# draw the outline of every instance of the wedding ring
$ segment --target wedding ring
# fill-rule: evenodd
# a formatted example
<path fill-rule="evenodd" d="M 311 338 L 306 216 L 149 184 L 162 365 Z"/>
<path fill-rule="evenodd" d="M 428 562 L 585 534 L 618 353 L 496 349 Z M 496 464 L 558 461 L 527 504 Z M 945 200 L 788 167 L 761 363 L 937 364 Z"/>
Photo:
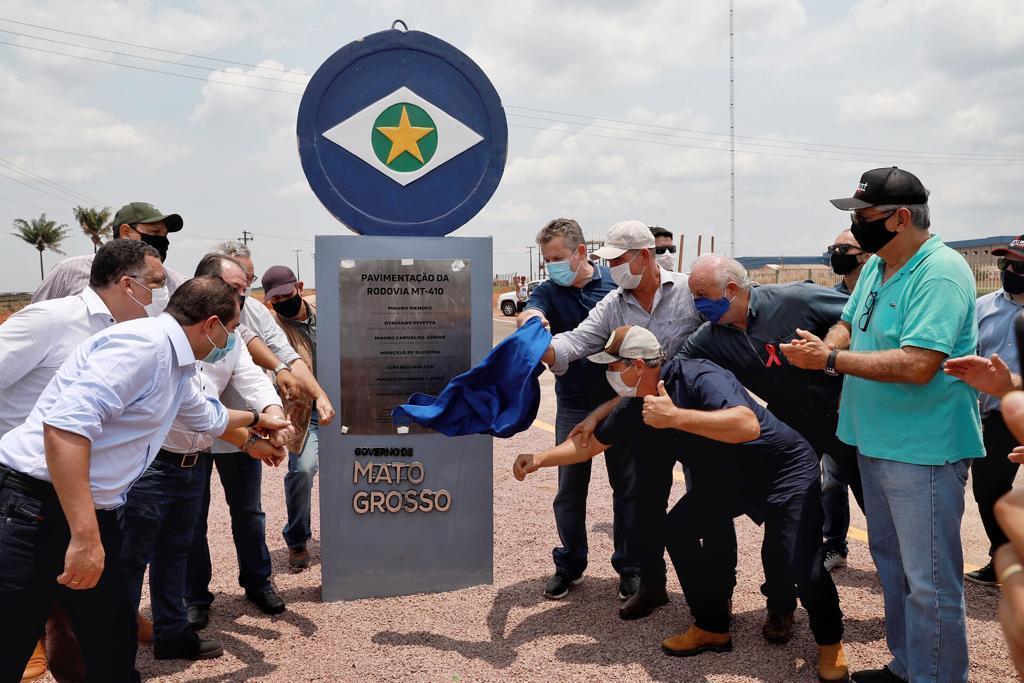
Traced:
<path fill-rule="evenodd" d="M 80 579 L 76 579 L 71 581 L 74 584 L 80 584 L 82 580 Z M 1022 569 L 1020 567 L 1020 565 L 1014 565 L 1019 568 L 1018 569 L 1018 570 Z"/>
<path fill-rule="evenodd" d="M 1021 572 L 1024 572 L 1024 567 L 1019 563 L 1014 563 L 1007 567 L 999 576 L 999 583 L 1004 584 L 1009 577 Z"/>

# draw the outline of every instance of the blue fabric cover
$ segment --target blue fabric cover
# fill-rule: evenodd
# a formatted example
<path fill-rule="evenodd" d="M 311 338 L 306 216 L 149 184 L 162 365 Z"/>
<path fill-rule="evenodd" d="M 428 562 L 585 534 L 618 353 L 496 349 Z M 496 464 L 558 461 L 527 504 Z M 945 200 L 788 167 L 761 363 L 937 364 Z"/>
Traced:
<path fill-rule="evenodd" d="M 419 424 L 449 436 L 487 433 L 504 439 L 529 428 L 537 414 L 540 398 L 539 375 L 545 370 L 540 360 L 550 344 L 552 336 L 537 318 L 532 318 L 517 331 L 494 347 L 479 365 L 453 378 L 438 397 L 418 393 L 412 395 L 407 403 L 392 409 L 393 423 L 397 425 Z"/>

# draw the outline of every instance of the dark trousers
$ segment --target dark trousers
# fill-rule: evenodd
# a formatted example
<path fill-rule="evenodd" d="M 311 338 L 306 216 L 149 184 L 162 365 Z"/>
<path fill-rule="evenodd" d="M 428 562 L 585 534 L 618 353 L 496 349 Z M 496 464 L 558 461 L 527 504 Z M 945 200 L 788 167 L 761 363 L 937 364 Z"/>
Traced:
<path fill-rule="evenodd" d="M 266 539 L 265 515 L 261 506 L 262 463 L 241 452 L 218 454 L 206 458 L 203 467 L 204 485 L 200 513 L 188 558 L 188 582 L 186 596 L 186 605 L 210 605 L 215 597 L 208 589 L 212 578 L 212 565 L 207 535 L 211 488 L 212 469 L 215 464 L 223 488 L 231 519 L 231 528 L 239 570 L 238 583 L 249 594 L 259 594 L 270 588 L 271 561 Z"/>
<path fill-rule="evenodd" d="M 552 553 L 556 571 L 571 577 L 581 575 L 587 567 L 588 553 L 586 522 L 586 505 L 589 487 L 592 461 L 558 467 L 558 489 L 553 505 L 555 520 L 561 546 L 553 549 Z M 613 530 L 614 550 L 611 560 L 614 569 L 621 575 L 636 574 L 641 570 L 636 556 L 637 536 L 637 500 L 636 475 L 632 457 L 627 446 L 619 445 L 609 449 L 603 454 L 613 495 Z M 556 443 L 563 443 L 570 431 L 590 413 L 588 409 L 575 407 L 559 400 L 556 417 Z"/>
<path fill-rule="evenodd" d="M 999 411 L 995 411 L 983 420 L 983 437 L 986 456 L 972 460 L 972 489 L 987 536 L 990 542 L 989 554 L 993 555 L 997 548 L 1009 540 L 996 520 L 994 513 L 994 505 L 997 499 L 1011 490 L 1019 465 L 1008 460 L 1007 456 L 1018 443 L 1015 437 L 1009 432 Z"/>
<path fill-rule="evenodd" d="M 637 557 L 640 569 L 641 582 L 645 587 L 656 590 L 664 589 L 666 581 L 664 526 L 669 496 L 673 481 L 673 468 L 677 461 L 675 455 L 663 453 L 643 452 L 633 452 L 633 458 L 636 475 L 637 505 L 637 532 L 638 548 Z M 627 448 L 633 448 L 632 444 L 627 444 Z"/>
<path fill-rule="evenodd" d="M 154 640 L 159 642 L 175 637 L 187 628 L 185 601 L 188 556 L 200 514 L 203 496 L 204 470 L 203 464 L 210 456 L 203 453 L 193 467 L 183 467 L 160 458 L 156 459 L 130 489 L 123 514 L 124 534 L 123 558 L 135 608 L 139 606 L 146 567 L 150 566 L 149 582 L 153 614 Z"/>
<path fill-rule="evenodd" d="M 121 561 L 122 535 L 116 511 L 97 510 L 96 515 L 105 556 L 103 572 L 97 585 L 89 590 L 72 590 L 57 583 L 56 578 L 63 572 L 65 555 L 71 538 L 67 521 L 52 487 L 40 481 L 29 494 L 10 481 L 10 471 L 0 467 L 0 600 L 5 616 L 0 622 L 0 683 L 18 683 L 55 603 L 60 605 L 70 620 L 80 645 L 88 681 L 98 683 L 138 682 L 140 678 L 135 668 L 137 622 Z"/>
<path fill-rule="evenodd" d="M 719 541 L 725 536 L 725 527 L 732 528 L 733 511 L 714 490 L 703 494 L 699 477 L 693 491 L 685 495 L 670 512 L 665 523 L 667 547 L 689 607 L 698 627 L 711 632 L 723 633 L 729 630 L 729 601 L 735 581 L 736 551 Z M 819 483 L 815 480 L 805 492 L 779 504 L 770 506 L 767 511 L 765 537 L 772 545 L 780 547 L 796 584 L 800 600 L 808 613 L 810 627 L 818 644 L 833 644 L 842 640 L 843 626 L 837 591 L 830 575 L 823 567 L 824 548 L 821 541 L 822 510 Z"/>

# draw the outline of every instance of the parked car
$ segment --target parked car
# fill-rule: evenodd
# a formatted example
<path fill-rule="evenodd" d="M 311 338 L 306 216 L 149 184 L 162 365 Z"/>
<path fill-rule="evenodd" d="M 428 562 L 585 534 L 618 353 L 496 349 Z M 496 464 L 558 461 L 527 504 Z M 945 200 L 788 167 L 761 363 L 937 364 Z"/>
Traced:
<path fill-rule="evenodd" d="M 498 309 L 506 316 L 515 316 L 518 311 L 518 302 L 516 289 L 502 294 L 498 297 L 497 304 Z M 531 295 L 535 287 L 546 280 L 535 280 L 527 283 L 528 293 Z"/>

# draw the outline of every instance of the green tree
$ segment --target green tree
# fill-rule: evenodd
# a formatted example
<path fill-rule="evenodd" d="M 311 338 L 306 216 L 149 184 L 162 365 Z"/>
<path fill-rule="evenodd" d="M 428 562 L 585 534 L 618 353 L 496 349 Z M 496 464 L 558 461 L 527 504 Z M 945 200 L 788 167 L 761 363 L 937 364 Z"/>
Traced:
<path fill-rule="evenodd" d="M 73 210 L 74 215 L 85 235 L 92 241 L 95 253 L 102 244 L 102 238 L 112 236 L 112 227 L 110 223 L 111 210 L 108 206 L 101 209 L 77 206 Z"/>
<path fill-rule="evenodd" d="M 44 213 L 37 219 L 31 219 L 27 221 L 23 219 L 15 219 L 12 224 L 16 231 L 11 234 L 34 246 L 39 252 L 41 280 L 45 277 L 42 256 L 44 249 L 48 249 L 59 254 L 64 254 L 60 247 L 63 240 L 67 238 L 67 224 L 58 225 L 55 221 L 48 219 Z"/>

